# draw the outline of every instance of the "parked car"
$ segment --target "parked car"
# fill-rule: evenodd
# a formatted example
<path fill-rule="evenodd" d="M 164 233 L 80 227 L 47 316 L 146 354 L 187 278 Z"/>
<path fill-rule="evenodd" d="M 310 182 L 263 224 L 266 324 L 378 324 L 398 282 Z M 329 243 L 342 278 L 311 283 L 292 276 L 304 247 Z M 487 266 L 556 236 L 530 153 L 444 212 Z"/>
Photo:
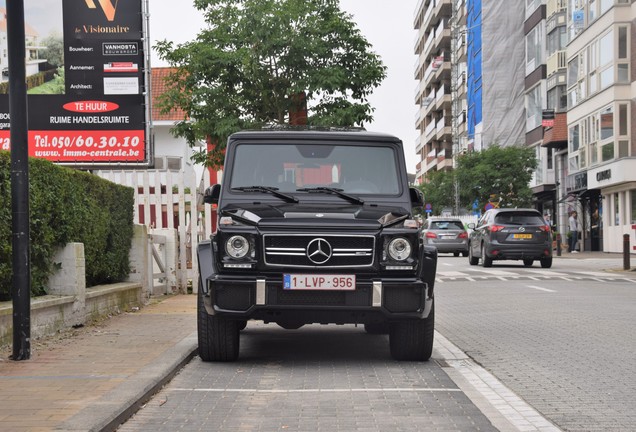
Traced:
<path fill-rule="evenodd" d="M 265 130 L 239 132 L 230 136 L 227 143 L 223 181 L 205 190 L 204 202 L 218 205 L 218 229 L 209 239 L 199 243 L 197 254 L 199 270 L 198 313 L 198 354 L 203 361 L 236 361 L 239 354 L 240 332 L 250 319 L 275 324 L 292 331 L 306 324 L 361 324 L 370 334 L 387 333 L 390 353 L 395 360 L 426 361 L 431 357 L 434 339 L 434 286 L 437 262 L 437 249 L 421 244 L 420 228 L 411 210 L 424 206 L 419 189 L 409 187 L 401 139 L 389 135 L 363 131 Z"/>
<path fill-rule="evenodd" d="M 534 261 L 538 260 L 543 268 L 550 268 L 552 264 L 552 236 L 550 227 L 545 221 L 540 212 L 534 209 L 504 209 L 489 209 L 480 219 L 476 225 L 470 223 L 468 228 L 474 228 L 469 237 L 468 253 L 470 265 L 478 265 L 480 258 L 483 267 L 491 267 L 494 260 L 522 260 L 526 267 L 532 266 Z"/>
<path fill-rule="evenodd" d="M 424 222 L 422 235 L 424 243 L 436 247 L 439 253 L 452 253 L 457 257 L 460 253 L 464 256 L 468 256 L 468 234 L 461 219 L 451 219 L 447 218 L 443 219 L 433 218 L 429 218 Z"/>

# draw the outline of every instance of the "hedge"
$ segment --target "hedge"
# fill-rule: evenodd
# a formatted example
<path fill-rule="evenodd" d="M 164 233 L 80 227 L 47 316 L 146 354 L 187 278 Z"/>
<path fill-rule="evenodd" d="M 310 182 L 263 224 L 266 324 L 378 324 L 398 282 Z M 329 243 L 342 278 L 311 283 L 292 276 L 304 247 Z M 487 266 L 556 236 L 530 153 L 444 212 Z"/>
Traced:
<path fill-rule="evenodd" d="M 52 260 L 55 250 L 70 242 L 84 243 L 87 286 L 124 281 L 130 273 L 129 254 L 133 232 L 134 192 L 132 188 L 115 184 L 88 173 L 56 165 L 45 160 L 29 158 L 29 183 L 31 294 L 37 296 L 46 294 L 47 281 L 55 265 Z M 10 174 L 10 152 L 0 151 L 0 301 L 11 299 L 12 271 L 12 216 Z"/>

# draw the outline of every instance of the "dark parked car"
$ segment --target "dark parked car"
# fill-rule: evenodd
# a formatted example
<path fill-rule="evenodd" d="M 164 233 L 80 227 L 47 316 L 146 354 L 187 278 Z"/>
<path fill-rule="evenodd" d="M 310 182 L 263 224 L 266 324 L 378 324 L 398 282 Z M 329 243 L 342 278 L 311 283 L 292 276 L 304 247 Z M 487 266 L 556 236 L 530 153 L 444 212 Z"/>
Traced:
<path fill-rule="evenodd" d="M 434 286 L 438 250 L 422 243 L 420 226 L 414 218 L 413 208 L 421 209 L 423 203 L 420 191 L 409 187 L 402 142 L 393 136 L 362 131 L 271 131 L 237 132 L 228 139 L 222 184 L 213 185 L 206 192 L 204 202 L 218 205 L 218 229 L 209 240 L 199 243 L 198 330 L 199 355 L 203 361 L 233 361 L 238 359 L 240 332 L 249 320 L 258 320 L 292 330 L 307 324 L 362 324 L 368 333 L 387 333 L 391 355 L 394 359 L 424 361 L 430 359 L 434 338 Z"/>
<path fill-rule="evenodd" d="M 434 218 L 429 218 L 424 222 L 423 229 L 423 235 L 424 243 L 436 247 L 439 253 L 452 253 L 458 257 L 460 253 L 464 256 L 468 256 L 468 234 L 461 220 L 446 218 L 442 219 Z"/>
<path fill-rule="evenodd" d="M 469 263 L 476 266 L 481 258 L 483 267 L 491 267 L 494 260 L 522 260 L 526 267 L 532 266 L 534 260 L 539 260 L 542 268 L 550 268 L 552 264 L 552 239 L 550 227 L 545 221 L 540 212 L 534 209 L 490 209 L 481 217 L 476 226 L 469 224 L 469 228 L 474 228 L 469 237 Z"/>

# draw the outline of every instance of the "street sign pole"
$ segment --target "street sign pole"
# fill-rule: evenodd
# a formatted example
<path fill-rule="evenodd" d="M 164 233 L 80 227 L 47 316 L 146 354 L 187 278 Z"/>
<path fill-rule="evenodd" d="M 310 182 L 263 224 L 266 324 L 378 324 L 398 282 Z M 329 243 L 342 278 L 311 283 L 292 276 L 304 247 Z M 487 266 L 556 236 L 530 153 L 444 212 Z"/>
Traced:
<path fill-rule="evenodd" d="M 10 139 L 11 143 L 12 242 L 12 256 L 13 272 L 12 287 L 13 309 L 13 360 L 26 360 L 30 358 L 30 266 L 28 168 L 28 130 L 27 117 L 25 28 L 23 0 L 11 0 L 6 2 L 9 70 Z"/>

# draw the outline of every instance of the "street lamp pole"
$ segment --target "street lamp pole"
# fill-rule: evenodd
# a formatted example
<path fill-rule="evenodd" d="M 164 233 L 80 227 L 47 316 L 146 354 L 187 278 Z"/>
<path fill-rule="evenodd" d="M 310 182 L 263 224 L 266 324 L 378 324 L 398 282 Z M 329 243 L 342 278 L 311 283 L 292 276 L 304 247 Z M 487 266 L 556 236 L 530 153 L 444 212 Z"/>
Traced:
<path fill-rule="evenodd" d="M 30 253 L 29 232 L 28 155 L 28 130 L 27 117 L 25 28 L 23 0 L 11 0 L 6 2 L 9 72 L 10 137 L 11 147 L 11 182 L 12 204 L 12 254 L 13 274 L 12 287 L 13 309 L 13 360 L 26 360 L 30 358 Z"/>

